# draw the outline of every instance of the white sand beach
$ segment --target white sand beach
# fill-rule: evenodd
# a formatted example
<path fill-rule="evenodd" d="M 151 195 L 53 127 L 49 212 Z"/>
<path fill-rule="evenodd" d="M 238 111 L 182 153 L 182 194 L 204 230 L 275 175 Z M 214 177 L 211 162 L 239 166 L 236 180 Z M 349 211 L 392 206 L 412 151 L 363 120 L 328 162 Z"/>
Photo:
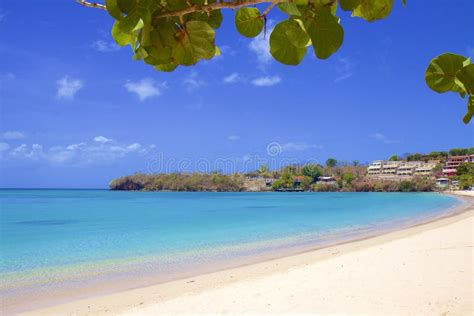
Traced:
<path fill-rule="evenodd" d="M 471 198 L 471 203 L 463 213 L 429 223 L 364 240 L 349 243 L 288 257 L 139 289 L 77 301 L 27 313 L 31 315 L 112 315 L 121 313 L 127 315 L 182 314 L 281 314 L 308 313 L 314 314 L 415 315 L 472 315 L 474 311 L 473 273 L 474 211 Z"/>

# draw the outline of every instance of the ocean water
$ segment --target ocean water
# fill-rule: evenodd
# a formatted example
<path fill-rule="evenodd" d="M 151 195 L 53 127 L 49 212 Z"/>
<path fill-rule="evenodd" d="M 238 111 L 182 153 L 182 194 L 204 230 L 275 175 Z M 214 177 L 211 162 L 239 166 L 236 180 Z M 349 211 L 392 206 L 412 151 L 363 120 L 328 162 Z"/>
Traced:
<path fill-rule="evenodd" d="M 221 268 L 231 266 L 233 262 L 245 263 L 266 256 L 276 256 L 370 235 L 427 220 L 445 213 L 461 202 L 453 197 L 432 193 L 192 193 L 170 192 L 127 192 L 100 190 L 0 190 L 0 293 L 6 305 L 16 306 L 32 294 L 42 297 L 45 288 L 52 296 L 56 292 L 73 294 L 78 288 L 100 284 L 105 288 L 106 281 L 115 280 L 116 284 L 125 278 L 130 286 L 137 286 L 161 280 L 165 281 L 181 275 L 190 275 L 206 267 Z M 142 280 L 134 284 L 133 279 Z"/>

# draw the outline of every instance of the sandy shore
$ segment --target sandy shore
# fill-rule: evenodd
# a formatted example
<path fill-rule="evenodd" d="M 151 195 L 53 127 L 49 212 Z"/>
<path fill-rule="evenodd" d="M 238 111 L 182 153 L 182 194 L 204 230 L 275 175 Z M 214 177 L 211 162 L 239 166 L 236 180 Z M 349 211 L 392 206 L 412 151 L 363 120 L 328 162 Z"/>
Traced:
<path fill-rule="evenodd" d="M 104 296 L 81 300 L 27 313 L 33 315 L 65 314 L 70 315 L 111 315 L 120 313 L 129 315 L 158 314 L 225 314 L 273 314 L 280 313 L 403 315 L 470 315 L 474 314 L 473 272 L 474 214 L 473 199 L 467 198 L 469 205 L 463 213 L 429 223 L 371 238 L 288 257 L 157 285 Z"/>

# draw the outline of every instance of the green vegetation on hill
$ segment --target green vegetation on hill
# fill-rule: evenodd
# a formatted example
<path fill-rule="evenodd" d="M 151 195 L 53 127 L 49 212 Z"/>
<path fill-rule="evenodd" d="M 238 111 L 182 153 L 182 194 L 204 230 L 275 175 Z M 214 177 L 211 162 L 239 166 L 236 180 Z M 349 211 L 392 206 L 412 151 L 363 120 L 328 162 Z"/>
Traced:
<path fill-rule="evenodd" d="M 464 163 L 459 166 L 455 177 L 459 182 L 459 188 L 463 189 L 467 189 L 474 186 L 474 164 L 472 163 Z"/>
<path fill-rule="evenodd" d="M 111 190 L 130 190 L 153 191 L 201 191 L 225 192 L 243 191 L 244 177 L 238 174 L 234 175 L 210 174 L 201 174 L 197 173 L 189 174 L 181 174 L 173 173 L 171 174 L 136 174 L 112 180 L 109 186 Z"/>

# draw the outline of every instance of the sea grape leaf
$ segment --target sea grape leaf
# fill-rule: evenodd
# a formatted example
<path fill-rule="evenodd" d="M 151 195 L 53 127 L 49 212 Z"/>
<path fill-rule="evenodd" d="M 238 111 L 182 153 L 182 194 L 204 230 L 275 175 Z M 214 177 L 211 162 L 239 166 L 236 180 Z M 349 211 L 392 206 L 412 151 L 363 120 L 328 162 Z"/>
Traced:
<path fill-rule="evenodd" d="M 464 117 L 463 118 L 463 122 L 466 124 L 468 124 L 472 118 L 474 114 L 474 96 L 472 95 L 468 97 L 468 102 L 467 106 L 468 110 Z"/>
<path fill-rule="evenodd" d="M 157 70 L 165 72 L 170 72 L 174 71 L 177 67 L 178 65 L 174 63 L 170 63 L 166 64 L 156 65 L 155 68 Z"/>
<path fill-rule="evenodd" d="M 292 20 L 287 21 L 283 21 L 276 25 L 270 36 L 269 42 L 270 44 L 270 52 L 273 57 L 280 62 L 287 65 L 296 65 L 300 63 L 306 53 L 306 47 L 304 44 L 298 47 L 293 44 L 293 41 L 299 44 L 301 43 L 301 39 L 296 39 L 297 35 L 297 28 L 303 33 L 301 36 L 306 35 L 306 42 L 310 39 L 301 28 L 298 23 Z"/>
<path fill-rule="evenodd" d="M 283 12 L 291 16 L 300 16 L 301 14 L 299 10 L 298 9 L 297 5 L 291 2 L 284 2 L 279 4 L 278 3 L 278 8 Z"/>
<path fill-rule="evenodd" d="M 455 80 L 458 85 L 463 86 L 465 91 L 469 94 L 474 95 L 474 64 L 470 64 L 462 68 L 456 73 L 456 77 Z"/>
<path fill-rule="evenodd" d="M 347 11 L 351 11 L 361 4 L 362 0 L 339 0 L 339 4 L 342 10 Z"/>
<path fill-rule="evenodd" d="M 215 33 L 211 26 L 208 23 L 200 21 L 188 21 L 184 27 L 185 29 L 178 35 L 179 43 L 173 51 L 173 57 L 177 60 L 179 64 L 186 65 L 192 65 L 201 59 L 211 59 L 215 53 Z"/>
<path fill-rule="evenodd" d="M 139 13 L 138 12 L 134 12 L 134 13 L 128 15 L 122 19 L 118 21 L 118 25 L 121 30 L 126 33 L 130 33 L 136 29 L 140 24 L 143 26 L 143 21 L 142 21 Z"/>
<path fill-rule="evenodd" d="M 111 16 L 117 20 L 123 19 L 122 12 L 118 6 L 117 1 L 118 0 L 105 0 L 106 8 L 108 12 Z"/>
<path fill-rule="evenodd" d="M 291 19 L 288 24 L 287 31 L 286 29 L 286 34 L 290 42 L 295 46 L 301 48 L 306 47 L 311 44 L 311 41 L 309 37 L 304 28 L 304 26 L 301 20 L 297 19 Z"/>
<path fill-rule="evenodd" d="M 393 4 L 393 0 L 362 0 L 360 4 L 353 10 L 352 16 L 360 17 L 370 22 L 377 20 L 382 19 L 388 16 L 392 10 Z"/>
<path fill-rule="evenodd" d="M 206 22 L 213 28 L 216 29 L 220 27 L 223 18 L 220 10 L 214 10 L 209 13 L 209 15 L 205 12 L 194 12 L 185 16 L 187 21 L 196 20 Z"/>
<path fill-rule="evenodd" d="M 262 31 L 263 27 L 263 21 L 257 8 L 248 8 L 244 7 L 239 9 L 235 15 L 235 24 L 237 29 L 239 33 L 246 37 L 254 37 L 258 35 Z"/>
<path fill-rule="evenodd" d="M 126 14 L 128 14 L 132 12 L 136 6 L 137 2 L 138 1 L 130 0 L 117 0 L 117 5 L 120 10 Z"/>
<path fill-rule="evenodd" d="M 311 39 L 315 54 L 318 58 L 323 59 L 327 58 L 339 49 L 343 42 L 344 32 L 338 21 L 340 20 L 335 16 L 333 15 L 327 7 L 316 10 L 315 15 L 308 14 L 305 18 L 304 25 L 308 34 Z"/>
<path fill-rule="evenodd" d="M 118 45 L 123 46 L 127 45 L 132 43 L 132 35 L 129 34 L 122 31 L 119 27 L 119 22 L 117 19 L 114 24 L 112 28 L 112 36 L 114 40 Z"/>
<path fill-rule="evenodd" d="M 460 55 L 449 53 L 445 53 L 434 58 L 430 63 L 425 73 L 425 80 L 428 86 L 433 90 L 439 93 L 443 93 L 449 91 L 457 92 L 461 92 L 465 90 L 456 82 L 456 73 L 463 68 L 463 62 L 467 59 Z"/>

